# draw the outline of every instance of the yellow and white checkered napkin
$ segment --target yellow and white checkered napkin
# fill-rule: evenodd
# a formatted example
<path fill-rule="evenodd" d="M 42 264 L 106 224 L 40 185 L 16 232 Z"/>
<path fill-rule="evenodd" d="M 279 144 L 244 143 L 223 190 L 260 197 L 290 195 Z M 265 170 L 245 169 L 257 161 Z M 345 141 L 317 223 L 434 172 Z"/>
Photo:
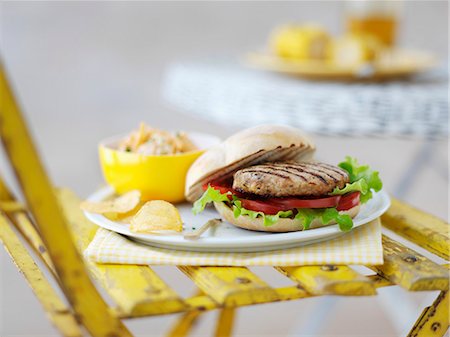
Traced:
<path fill-rule="evenodd" d="M 183 265 L 246 266 L 282 266 L 305 265 L 337 264 L 364 265 L 377 265 L 383 263 L 383 257 L 381 237 L 381 227 L 379 221 L 375 220 L 335 239 L 305 246 L 274 251 L 247 253 L 217 253 L 181 251 L 157 248 L 137 243 L 126 238 L 114 232 L 99 228 L 93 240 L 85 251 L 85 257 L 99 263 L 154 265 Z"/>

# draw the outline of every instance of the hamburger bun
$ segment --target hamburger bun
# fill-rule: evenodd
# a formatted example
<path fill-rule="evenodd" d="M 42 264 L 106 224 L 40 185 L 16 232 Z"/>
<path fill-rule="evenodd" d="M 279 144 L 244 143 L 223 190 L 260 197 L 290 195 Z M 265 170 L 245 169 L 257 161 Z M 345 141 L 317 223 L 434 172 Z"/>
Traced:
<path fill-rule="evenodd" d="M 240 216 L 235 219 L 232 209 L 222 202 L 215 202 L 214 205 L 216 209 L 226 221 L 238 227 L 254 231 L 275 232 L 286 232 L 299 231 L 303 230 L 303 226 L 299 224 L 297 220 L 286 218 L 279 218 L 277 222 L 270 226 L 265 226 L 263 223 L 263 217 L 258 217 L 253 219 L 248 216 Z M 360 205 L 358 205 L 348 210 L 338 212 L 341 214 L 346 214 L 353 218 L 359 213 Z M 311 223 L 310 228 L 316 228 L 335 224 L 337 223 L 333 221 L 326 225 L 323 225 L 320 220 L 316 219 Z"/>
<path fill-rule="evenodd" d="M 195 161 L 189 170 L 186 177 L 185 196 L 188 201 L 193 202 L 199 198 L 203 192 L 203 185 L 215 180 L 225 179 L 232 176 L 234 172 L 242 168 L 266 162 L 279 161 L 286 161 L 303 162 L 312 160 L 315 149 L 315 145 L 304 133 L 297 129 L 292 127 L 279 125 L 262 125 L 244 130 L 233 135 L 220 144 L 207 151 Z"/>

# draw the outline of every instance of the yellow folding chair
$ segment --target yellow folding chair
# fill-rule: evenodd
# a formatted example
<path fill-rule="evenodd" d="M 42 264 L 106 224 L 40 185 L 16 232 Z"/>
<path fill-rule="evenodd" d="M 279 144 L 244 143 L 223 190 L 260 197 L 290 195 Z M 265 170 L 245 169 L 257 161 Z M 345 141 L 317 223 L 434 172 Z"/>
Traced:
<path fill-rule="evenodd" d="M 291 300 L 324 295 L 375 296 L 377 288 L 398 285 L 410 291 L 440 290 L 440 294 L 431 306 L 426 308 L 411 329 L 409 336 L 444 336 L 449 324 L 448 265 L 439 265 L 388 237 L 383 237 L 385 263 L 381 266 L 367 266 L 376 273 L 365 277 L 347 266 L 321 266 L 273 267 L 295 282 L 295 286 L 272 288 L 245 267 L 204 267 L 178 266 L 197 286 L 199 293 L 189 298 L 184 298 L 171 289 L 149 266 L 98 264 L 83 260 L 82 253 L 96 232 L 96 227 L 85 218 L 79 209 L 80 200 L 69 189 L 55 190 L 47 176 L 9 85 L 3 68 L 0 63 L 0 136 L 26 201 L 23 205 L 10 192 L 4 181 L 0 180 L 0 239 L 14 262 L 23 274 L 55 326 L 63 336 L 82 336 L 87 334 L 97 337 L 132 336 L 122 320 L 128 318 L 183 313 L 167 336 L 186 336 L 201 313 L 208 310 L 220 309 L 214 336 L 231 336 L 236 307 L 256 304 Z M 448 224 L 432 216 L 394 199 L 391 207 L 381 219 L 383 225 L 434 254 L 449 261 Z M 94 287 L 93 279 L 102 287 L 115 303 L 111 308 Z M 30 254 L 30 248 L 41 259 L 47 270 L 41 271 Z M 64 294 L 65 300 L 52 288 L 49 278 L 54 278 Z"/>

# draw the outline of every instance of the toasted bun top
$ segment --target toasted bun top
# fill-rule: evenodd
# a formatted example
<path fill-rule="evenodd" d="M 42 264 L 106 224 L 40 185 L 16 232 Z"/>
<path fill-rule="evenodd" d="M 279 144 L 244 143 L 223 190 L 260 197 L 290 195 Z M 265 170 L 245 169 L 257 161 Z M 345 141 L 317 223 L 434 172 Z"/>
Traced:
<path fill-rule="evenodd" d="M 192 202 L 198 199 L 203 192 L 202 187 L 205 184 L 214 180 L 225 179 L 231 176 L 236 170 L 261 163 L 280 160 L 306 161 L 311 160 L 316 147 L 311 140 L 300 130 L 292 127 L 279 125 L 260 125 L 237 133 L 227 139 L 223 142 L 207 151 L 194 162 L 187 173 L 186 182 L 185 195 L 187 200 Z"/>

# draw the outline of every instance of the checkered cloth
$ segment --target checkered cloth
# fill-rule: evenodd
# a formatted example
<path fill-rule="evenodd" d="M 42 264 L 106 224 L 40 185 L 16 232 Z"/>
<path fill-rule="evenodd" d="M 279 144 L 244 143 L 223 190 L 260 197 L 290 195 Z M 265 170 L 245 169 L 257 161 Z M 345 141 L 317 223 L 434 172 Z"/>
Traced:
<path fill-rule="evenodd" d="M 193 252 L 156 248 L 134 242 L 114 232 L 99 228 L 93 240 L 85 251 L 85 257 L 99 263 L 126 264 L 155 265 L 190 265 L 239 266 L 285 266 L 308 265 L 336 264 L 355 265 L 378 265 L 383 263 L 383 255 L 381 237 L 381 226 L 379 220 L 375 220 L 370 223 L 356 228 L 350 232 L 335 239 L 305 246 L 274 251 L 245 253 L 221 253 Z"/>

